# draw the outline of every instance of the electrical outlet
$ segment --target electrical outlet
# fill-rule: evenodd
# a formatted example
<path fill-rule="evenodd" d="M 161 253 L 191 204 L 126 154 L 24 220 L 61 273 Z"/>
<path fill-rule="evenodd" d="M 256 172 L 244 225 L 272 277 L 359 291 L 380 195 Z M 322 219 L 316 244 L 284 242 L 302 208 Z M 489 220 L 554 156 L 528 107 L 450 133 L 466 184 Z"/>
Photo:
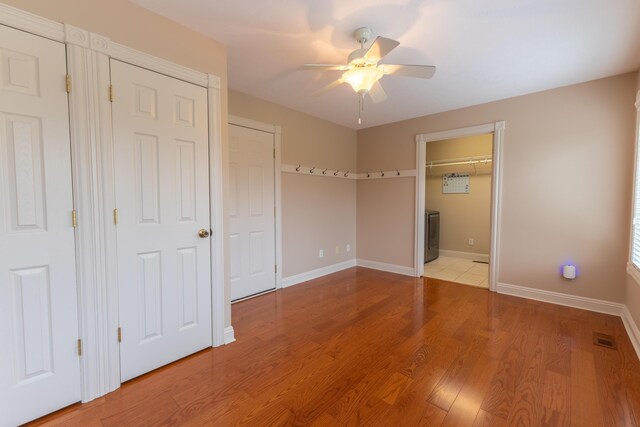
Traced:
<path fill-rule="evenodd" d="M 336 254 L 340 254 L 340 246 L 336 246 L 335 248 L 335 252 Z"/>
<path fill-rule="evenodd" d="M 468 244 L 469 246 L 473 246 L 474 244 L 474 240 L 473 238 L 469 238 L 468 240 Z"/>
<path fill-rule="evenodd" d="M 351 248 L 350 244 L 347 244 L 346 247 L 346 252 L 350 252 Z"/>
<path fill-rule="evenodd" d="M 324 251 L 325 250 L 321 249 L 319 251 L 319 257 L 322 258 L 324 257 Z"/>

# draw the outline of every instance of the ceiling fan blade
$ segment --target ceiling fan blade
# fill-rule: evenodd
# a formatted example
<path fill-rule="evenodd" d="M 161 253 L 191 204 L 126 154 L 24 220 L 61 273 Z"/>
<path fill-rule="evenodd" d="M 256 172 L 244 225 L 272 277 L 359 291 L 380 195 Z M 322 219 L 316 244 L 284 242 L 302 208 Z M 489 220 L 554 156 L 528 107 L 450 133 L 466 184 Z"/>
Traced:
<path fill-rule="evenodd" d="M 347 70 L 348 66 L 347 65 L 335 64 L 304 64 L 298 69 L 303 70 L 331 70 L 340 71 Z"/>
<path fill-rule="evenodd" d="M 367 51 L 363 57 L 367 60 L 377 62 L 400 44 L 398 41 L 378 36 L 376 39 Z"/>
<path fill-rule="evenodd" d="M 384 73 L 390 75 L 410 77 L 421 78 L 427 79 L 432 77 L 436 70 L 436 66 L 420 65 L 405 65 L 385 64 L 381 64 L 379 67 L 383 69 Z"/>
<path fill-rule="evenodd" d="M 342 79 L 337 79 L 328 85 L 312 93 L 312 96 L 320 96 L 339 86 L 343 83 Z"/>
<path fill-rule="evenodd" d="M 387 99 L 387 96 L 379 81 L 376 81 L 373 85 L 369 91 L 369 95 L 370 95 L 373 102 L 375 103 L 379 103 Z"/>

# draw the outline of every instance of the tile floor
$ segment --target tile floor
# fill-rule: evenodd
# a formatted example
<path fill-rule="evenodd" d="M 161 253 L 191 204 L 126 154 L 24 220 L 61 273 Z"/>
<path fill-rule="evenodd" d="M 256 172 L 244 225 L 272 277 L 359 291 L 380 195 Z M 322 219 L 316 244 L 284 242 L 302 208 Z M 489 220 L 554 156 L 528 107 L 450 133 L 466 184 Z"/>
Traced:
<path fill-rule="evenodd" d="M 472 262 L 474 260 L 444 256 L 440 256 L 435 260 L 425 264 L 425 276 L 437 279 L 444 280 L 484 288 L 488 288 L 488 264 Z"/>

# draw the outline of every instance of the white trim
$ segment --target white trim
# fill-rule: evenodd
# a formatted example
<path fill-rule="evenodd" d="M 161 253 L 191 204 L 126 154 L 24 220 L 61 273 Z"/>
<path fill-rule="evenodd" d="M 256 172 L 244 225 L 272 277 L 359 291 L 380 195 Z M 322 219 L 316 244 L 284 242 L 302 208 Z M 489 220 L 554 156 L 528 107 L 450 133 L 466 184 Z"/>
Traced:
<path fill-rule="evenodd" d="M 413 277 L 415 273 L 415 269 L 413 267 L 409 267 L 375 261 L 368 260 L 362 259 L 356 259 L 356 266 L 363 267 L 383 271 L 409 276 Z"/>
<path fill-rule="evenodd" d="M 607 314 L 621 316 L 625 307 L 623 303 L 618 303 L 585 297 L 526 287 L 502 283 L 498 283 L 497 292 L 503 294 L 525 298 L 565 306 L 577 308 Z"/>
<path fill-rule="evenodd" d="M 276 289 L 282 287 L 283 254 L 282 247 L 282 195 L 281 188 L 282 184 L 281 173 L 282 164 L 281 162 L 282 156 L 281 147 L 282 135 L 280 126 L 275 126 L 274 142 L 275 144 L 275 169 L 274 173 L 275 177 L 275 231 L 276 257 L 276 264 L 277 268 L 276 275 Z"/>
<path fill-rule="evenodd" d="M 227 282 L 225 258 L 225 246 L 227 242 L 227 233 L 225 227 L 225 215 L 223 203 L 225 190 L 224 185 L 224 166 L 221 130 L 222 124 L 221 99 L 220 88 L 210 84 L 207 89 L 208 99 L 210 178 L 210 209 L 212 234 L 211 239 L 211 260 L 212 296 L 212 343 L 214 347 L 226 344 L 225 331 L 226 310 L 230 308 L 230 299 L 224 294 Z M 215 82 L 216 76 L 209 75 L 206 82 Z"/>
<path fill-rule="evenodd" d="M 220 89 L 215 87 L 215 79 L 212 80 L 208 74 L 201 72 L 179 65 L 158 57 L 112 42 L 108 50 L 111 58 L 172 77 L 204 87 L 211 87 Z"/>
<path fill-rule="evenodd" d="M 302 273 L 292 276 L 286 277 L 282 279 L 282 288 L 289 287 L 330 274 L 356 266 L 356 262 L 355 258 L 350 260 L 320 268 Z"/>
<path fill-rule="evenodd" d="M 640 358 L 640 331 L 627 306 L 624 306 L 623 312 L 621 316 L 624 325 L 630 340 L 637 354 L 638 358 Z"/>
<path fill-rule="evenodd" d="M 274 183 L 275 223 L 275 263 L 277 267 L 275 276 L 275 289 L 282 288 L 282 271 L 283 267 L 282 244 L 282 208 L 281 185 L 281 175 L 283 166 L 281 162 L 282 154 L 281 152 L 282 140 L 281 126 L 269 124 L 233 115 L 228 115 L 228 124 L 273 134 L 275 154 L 274 161 Z"/>
<path fill-rule="evenodd" d="M 497 293 L 504 294 L 569 307 L 577 308 L 595 312 L 618 316 L 620 317 L 630 340 L 638 357 L 640 358 L 640 330 L 625 304 L 584 297 L 543 290 L 514 285 L 502 283 L 498 283 Z"/>
<path fill-rule="evenodd" d="M 633 279 L 636 285 L 640 286 L 640 272 L 635 266 L 632 262 L 628 262 L 626 271 L 629 276 Z"/>
<path fill-rule="evenodd" d="M 426 161 L 426 142 L 436 141 L 475 135 L 493 133 L 492 201 L 491 206 L 491 238 L 489 276 L 489 289 L 495 292 L 497 288 L 497 279 L 499 268 L 502 184 L 502 156 L 503 150 L 505 121 L 496 121 L 498 122 L 437 132 L 418 134 L 416 138 L 416 193 L 415 228 L 417 232 L 414 238 L 414 276 L 424 276 L 424 256 L 423 252 L 425 225 L 424 221 L 425 199 L 425 176 L 424 165 Z"/>
<path fill-rule="evenodd" d="M 0 3 L 0 24 L 5 25 L 40 36 L 56 41 L 61 42 L 65 42 L 65 37 L 63 24 L 47 19 L 8 5 Z"/>
<path fill-rule="evenodd" d="M 229 344 L 237 340 L 235 338 L 234 328 L 231 326 L 229 326 L 224 328 L 224 345 Z"/>
<path fill-rule="evenodd" d="M 79 318 L 79 328 L 84 350 L 80 360 L 82 381 L 82 401 L 87 402 L 114 390 L 120 386 L 120 357 L 117 333 L 119 315 L 118 306 L 116 243 L 116 230 L 112 220 L 115 203 L 113 180 L 113 153 L 111 107 L 107 94 L 110 82 L 109 57 L 90 48 L 89 32 L 73 27 L 67 27 L 77 41 L 86 40 L 86 45 L 79 43 L 67 44 L 67 57 L 68 71 L 72 78 L 72 90 L 69 96 L 72 155 L 72 177 L 74 192 L 74 206 L 78 213 L 79 225 L 76 231 L 76 265 L 78 282 Z"/>
<path fill-rule="evenodd" d="M 424 166 L 426 159 L 426 141 L 422 141 L 423 135 L 416 135 L 416 169 L 417 173 L 416 180 L 416 186 L 415 205 L 414 209 L 415 215 L 415 227 L 416 233 L 414 233 L 414 265 L 415 269 L 414 274 L 417 278 L 424 276 L 425 253 L 424 254 L 425 240 L 425 223 L 424 214 L 426 203 L 425 187 L 426 185 L 426 170 Z"/>
<path fill-rule="evenodd" d="M 275 134 L 278 132 L 279 126 L 268 124 L 254 120 L 241 117 L 233 115 L 228 115 L 228 123 L 238 126 L 261 131 L 268 133 Z"/>
<path fill-rule="evenodd" d="M 439 249 L 439 256 L 446 256 L 464 259 L 488 262 L 490 258 L 489 259 L 489 254 L 476 253 L 457 251 L 443 249 Z"/>

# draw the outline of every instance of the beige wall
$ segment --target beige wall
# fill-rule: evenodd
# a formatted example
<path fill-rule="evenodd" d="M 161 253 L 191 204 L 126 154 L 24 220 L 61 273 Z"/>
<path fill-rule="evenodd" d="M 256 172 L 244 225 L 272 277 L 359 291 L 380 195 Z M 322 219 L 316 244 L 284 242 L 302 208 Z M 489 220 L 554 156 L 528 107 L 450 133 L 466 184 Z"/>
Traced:
<path fill-rule="evenodd" d="M 54 1 L 32 0 L 2 0 L 4 3 L 52 20 L 73 25 L 86 30 L 103 35 L 118 43 L 199 71 L 216 75 L 221 78 L 221 88 L 223 159 L 224 168 L 228 164 L 227 129 L 227 54 L 225 46 L 214 40 L 133 4 L 126 0 L 58 0 Z M 225 325 L 230 325 L 229 283 L 228 240 L 226 246 L 226 295 L 227 301 L 225 313 Z M 226 181 L 228 174 L 224 169 L 223 174 Z"/>
<path fill-rule="evenodd" d="M 355 181 L 315 176 L 282 173 L 282 215 L 283 277 L 287 277 L 355 258 L 356 234 L 356 186 Z M 231 89 L 229 93 L 229 112 L 233 115 L 282 127 L 282 163 L 322 168 L 356 171 L 356 131 L 260 99 Z M 319 249 L 324 249 L 324 258 L 318 258 Z M 347 253 L 345 247 L 349 243 L 352 252 Z M 340 254 L 335 253 L 335 246 L 340 246 Z"/>
<path fill-rule="evenodd" d="M 624 300 L 625 268 L 627 257 L 635 113 L 633 106 L 637 77 L 636 72 L 623 75 L 362 130 L 358 132 L 358 169 L 411 169 L 415 167 L 415 135 L 505 120 L 506 126 L 504 145 L 500 253 L 501 268 L 497 275 L 499 282 L 620 302 Z M 409 179 L 395 179 L 388 183 L 373 182 L 357 183 L 358 258 L 413 267 L 414 218 L 414 181 Z M 578 265 L 580 277 L 568 283 L 559 276 L 559 265 L 570 260 Z M 398 204 L 389 210 L 388 203 Z"/>
<path fill-rule="evenodd" d="M 490 248 L 491 170 L 491 162 L 485 165 L 471 166 L 467 165 L 443 166 L 427 169 L 425 191 L 426 209 L 440 211 L 440 249 L 489 255 Z M 492 157 L 493 133 L 462 138 L 438 141 L 431 141 L 426 144 L 426 162 L 481 156 Z M 442 190 L 444 173 L 469 173 L 469 193 L 461 194 L 444 194 Z M 469 238 L 474 239 L 474 245 L 468 245 Z"/>

